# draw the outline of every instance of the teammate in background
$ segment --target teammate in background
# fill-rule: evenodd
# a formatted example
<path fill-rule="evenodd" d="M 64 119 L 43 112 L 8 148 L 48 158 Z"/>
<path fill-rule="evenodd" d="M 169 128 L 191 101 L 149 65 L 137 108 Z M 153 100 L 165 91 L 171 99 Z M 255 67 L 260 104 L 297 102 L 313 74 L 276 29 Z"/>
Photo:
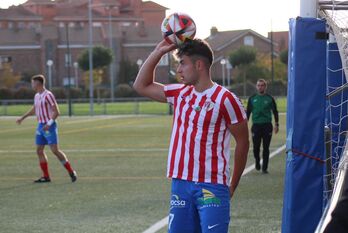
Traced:
<path fill-rule="evenodd" d="M 45 79 L 43 75 L 34 75 L 31 80 L 32 88 L 37 92 L 34 98 L 34 104 L 30 110 L 16 121 L 17 124 L 21 124 L 24 119 L 30 116 L 35 114 L 39 123 L 36 132 L 36 136 L 37 154 L 39 158 L 40 166 L 44 176 L 33 182 L 42 183 L 51 182 L 51 181 L 48 169 L 48 162 L 47 157 L 44 151 L 45 145 L 49 145 L 52 151 L 57 157 L 68 172 L 71 178 L 71 181 L 74 182 L 77 180 L 77 175 L 71 166 L 64 152 L 59 149 L 58 144 L 58 132 L 56 120 L 60 113 L 59 110 L 58 105 L 53 94 L 49 91 L 45 89 Z"/>
<path fill-rule="evenodd" d="M 175 45 L 169 44 L 165 41 L 160 42 L 144 63 L 139 72 L 133 87 L 140 94 L 160 102 L 167 102 L 173 105 L 174 113 L 173 126 L 167 165 L 167 176 L 172 179 L 172 184 L 168 232 L 173 233 L 191 233 L 196 232 L 227 233 L 230 219 L 230 200 L 236 189 L 246 164 L 249 145 L 247 119 L 245 111 L 239 99 L 228 90 L 212 81 L 210 71 L 213 60 L 213 54 L 208 44 L 201 40 L 196 39 L 184 42 L 177 50 L 179 61 L 177 73 L 181 78 L 182 84 L 163 85 L 155 81 L 154 71 L 162 56 L 175 49 Z M 230 183 L 230 141 L 232 135 L 236 142 L 233 175 Z"/>
<path fill-rule="evenodd" d="M 266 93 L 267 86 L 267 82 L 263 79 L 259 79 L 257 82 L 256 87 L 258 93 L 252 96 L 248 99 L 247 110 L 247 116 L 249 120 L 251 113 L 252 115 L 252 123 L 253 121 L 252 129 L 253 151 L 255 159 L 255 166 L 256 170 L 261 170 L 260 161 L 260 152 L 261 140 L 263 144 L 263 155 L 262 172 L 266 174 L 268 173 L 269 149 L 271 141 L 273 128 L 272 121 L 272 112 L 274 113 L 275 124 L 274 131 L 277 135 L 279 128 L 279 117 L 275 100 L 272 96 Z"/>

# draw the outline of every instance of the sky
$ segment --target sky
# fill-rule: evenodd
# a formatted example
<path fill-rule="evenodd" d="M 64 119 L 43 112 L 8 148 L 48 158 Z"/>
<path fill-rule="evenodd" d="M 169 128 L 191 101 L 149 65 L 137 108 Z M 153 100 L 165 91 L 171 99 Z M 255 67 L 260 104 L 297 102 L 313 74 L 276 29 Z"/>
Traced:
<path fill-rule="evenodd" d="M 151 0 L 168 8 L 167 14 L 175 12 L 182 12 L 191 16 L 195 22 L 197 27 L 197 37 L 206 38 L 210 33 L 210 28 L 215 25 L 219 31 L 246 29 L 251 29 L 267 37 L 267 32 L 272 31 L 284 31 L 288 30 L 288 22 L 289 18 L 294 18 L 299 15 L 299 11 L 300 0 Z M 6 8 L 12 5 L 19 5 L 27 0 L 0 0 L 0 8 Z"/>

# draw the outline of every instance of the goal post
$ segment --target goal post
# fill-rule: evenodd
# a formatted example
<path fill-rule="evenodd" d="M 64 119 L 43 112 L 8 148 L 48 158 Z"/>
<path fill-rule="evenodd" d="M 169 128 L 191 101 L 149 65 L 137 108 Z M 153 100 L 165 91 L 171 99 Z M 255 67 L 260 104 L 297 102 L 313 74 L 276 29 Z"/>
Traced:
<path fill-rule="evenodd" d="M 347 232 L 348 226 L 348 153 L 348 146 L 347 142 L 348 136 L 348 45 L 348 1 L 338 0 L 334 0 L 328 1 L 320 0 L 318 7 L 320 17 L 325 19 L 327 23 L 327 27 L 330 34 L 330 40 L 327 48 L 327 97 L 328 101 L 327 106 L 326 122 L 331 134 L 331 154 L 326 160 L 327 168 L 324 177 L 328 184 L 324 186 L 324 197 L 323 201 L 325 210 L 317 227 L 315 233 L 334 233 Z"/>
<path fill-rule="evenodd" d="M 326 87 L 326 24 L 324 20 L 306 17 L 299 17 L 290 20 L 289 45 L 288 84 L 287 111 L 287 147 L 285 180 L 284 185 L 284 194 L 282 224 L 282 233 L 306 233 L 314 231 L 322 215 L 323 191 L 323 179 L 325 162 L 325 137 L 324 133 L 325 123 L 325 111 L 326 101 L 325 97 Z"/>
<path fill-rule="evenodd" d="M 348 0 L 301 0 L 300 18 L 290 19 L 289 42 L 287 128 L 287 155 L 284 188 L 284 194 L 282 224 L 282 233 L 305 233 L 309 232 L 322 233 L 330 233 L 347 232 L 348 224 L 348 124 Z M 342 227 L 344 231 L 339 231 L 337 227 Z"/>
<path fill-rule="evenodd" d="M 300 17 L 306 17 L 315 18 L 317 17 L 318 1 L 319 0 L 301 0 L 300 3 Z"/>

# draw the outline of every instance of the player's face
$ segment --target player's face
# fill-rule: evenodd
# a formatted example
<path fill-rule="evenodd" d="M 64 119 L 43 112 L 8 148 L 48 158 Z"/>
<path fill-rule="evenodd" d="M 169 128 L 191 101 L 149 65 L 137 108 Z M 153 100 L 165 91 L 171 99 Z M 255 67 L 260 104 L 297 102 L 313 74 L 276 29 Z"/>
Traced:
<path fill-rule="evenodd" d="M 177 72 L 179 75 L 182 82 L 183 83 L 187 85 L 195 85 L 198 81 L 199 75 L 196 69 L 195 65 L 192 60 L 188 56 L 184 55 L 179 59 L 179 64 L 177 68 Z"/>
<path fill-rule="evenodd" d="M 38 91 L 39 89 L 42 85 L 40 82 L 33 80 L 31 82 L 32 89 L 35 91 Z"/>
<path fill-rule="evenodd" d="M 265 83 L 261 81 L 257 82 L 256 86 L 257 90 L 260 94 L 264 94 L 267 88 L 266 83 Z"/>

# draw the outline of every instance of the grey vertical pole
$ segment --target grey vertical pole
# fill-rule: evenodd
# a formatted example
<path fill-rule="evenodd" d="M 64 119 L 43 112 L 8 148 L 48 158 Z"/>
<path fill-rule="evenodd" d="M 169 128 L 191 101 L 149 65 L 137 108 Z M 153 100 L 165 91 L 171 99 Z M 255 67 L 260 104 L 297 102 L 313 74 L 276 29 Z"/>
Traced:
<path fill-rule="evenodd" d="M 93 44 L 93 31 L 92 26 L 93 28 L 92 21 L 92 0 L 89 0 L 88 4 L 88 8 L 89 26 L 89 88 L 90 106 L 90 115 L 94 115 L 93 102 L 94 104 L 93 94 L 94 90 L 93 89 L 94 85 L 93 80 L 93 56 L 92 52 L 93 52 L 92 48 Z"/>
<path fill-rule="evenodd" d="M 71 74 L 70 76 L 71 58 L 70 48 L 69 37 L 69 23 L 67 23 L 66 26 L 66 37 L 67 43 L 66 41 L 67 51 L 67 60 L 66 62 L 67 66 L 68 84 L 68 114 L 70 118 L 72 116 L 71 95 Z"/>
<path fill-rule="evenodd" d="M 305 17 L 316 18 L 317 16 L 317 12 L 318 0 L 301 0 L 300 3 L 300 15 L 301 17 Z"/>
<path fill-rule="evenodd" d="M 326 159 L 326 186 L 327 190 L 332 191 L 333 189 L 333 185 L 331 182 L 333 181 L 332 172 L 332 163 L 331 159 L 332 153 L 331 147 L 332 149 L 331 135 L 331 131 L 329 127 L 327 126 L 325 126 L 325 141 Z M 329 196 L 328 198 L 330 198 Z"/>
<path fill-rule="evenodd" d="M 51 90 L 52 86 L 52 76 L 51 67 L 49 64 L 48 69 L 48 74 L 49 78 L 48 76 L 49 80 L 49 90 Z"/>
<path fill-rule="evenodd" d="M 114 99 L 114 61 L 113 59 L 110 65 L 110 77 L 111 95 L 111 99 L 113 103 Z M 114 53 L 113 44 L 112 33 L 113 35 L 112 26 L 111 9 L 112 9 L 110 5 L 109 10 L 109 36 L 110 40 L 109 42 L 109 46 L 112 52 L 113 55 Z"/>
<path fill-rule="evenodd" d="M 270 34 L 271 44 L 271 93 L 274 94 L 273 92 L 274 90 L 273 86 L 274 88 L 274 53 L 273 38 L 273 30 L 272 28 Z"/>

